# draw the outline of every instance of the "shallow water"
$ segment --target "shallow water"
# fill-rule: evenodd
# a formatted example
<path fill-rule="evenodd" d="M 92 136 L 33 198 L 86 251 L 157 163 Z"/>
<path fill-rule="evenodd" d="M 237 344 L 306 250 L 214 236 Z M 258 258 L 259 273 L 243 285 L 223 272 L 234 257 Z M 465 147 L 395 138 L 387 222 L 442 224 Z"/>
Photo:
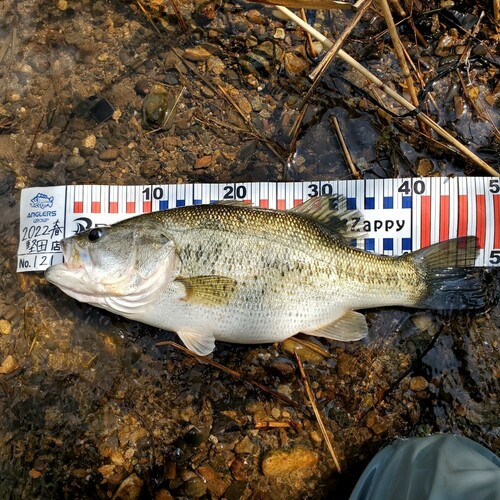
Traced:
<path fill-rule="evenodd" d="M 454 432 L 468 436 L 498 452 L 498 345 L 500 318 L 498 271 L 484 275 L 490 303 L 484 313 L 440 316 L 433 312 L 390 309 L 369 311 L 370 337 L 349 345 L 310 339 L 329 353 L 318 361 L 310 351 L 303 354 L 308 377 L 344 471 L 337 474 L 310 408 L 294 356 L 280 345 L 242 346 L 219 344 L 212 359 L 295 401 L 293 406 L 243 381 L 169 347 L 156 347 L 156 341 L 178 340 L 174 335 L 128 321 L 72 300 L 35 273 L 15 273 L 21 187 L 71 183 L 144 183 L 245 180 L 349 178 L 328 116 L 338 116 L 353 157 L 368 177 L 417 174 L 416 160 L 423 155 L 431 159 L 435 173 L 463 172 L 464 163 L 440 150 L 422 151 L 421 144 L 355 100 L 346 86 L 330 74 L 308 112 L 293 162 L 285 169 L 289 151 L 278 157 L 250 133 L 241 133 L 243 124 L 226 102 L 184 68 L 170 51 L 172 45 L 183 48 L 207 41 L 219 47 L 218 59 L 195 66 L 215 81 L 222 76 L 209 67 L 222 64 L 237 99 L 248 99 L 251 122 L 266 137 L 287 138 L 282 110 L 303 90 L 303 80 L 282 73 L 260 91 L 243 83 L 235 54 L 243 51 L 248 29 L 258 38 L 270 37 L 271 27 L 249 20 L 248 9 L 229 5 L 207 26 L 182 35 L 173 14 L 160 16 L 161 37 L 131 3 L 80 2 L 65 9 L 28 2 L 7 2 L 2 6 L 1 41 L 6 50 L 2 63 L 3 107 L 16 116 L 15 129 L 0 134 L 0 234 L 2 241 L 0 315 L 5 333 L 0 335 L 0 365 L 11 355 L 14 369 L 0 375 L 0 494 L 1 498 L 110 497 L 121 487 L 133 498 L 208 498 L 316 498 L 335 494 L 345 497 L 374 453 L 397 436 L 425 435 L 431 432 Z M 141 126 L 141 87 L 155 81 L 168 84 L 176 91 L 187 85 L 171 130 L 144 135 Z M 91 94 L 104 95 L 121 114 L 101 125 L 74 110 Z M 289 473 L 264 475 L 263 463 L 277 451 L 290 453 Z M 456 129 L 473 139 L 480 124 L 466 125 L 463 117 Z M 481 145 L 494 144 L 492 128 L 483 125 Z M 208 168 L 194 168 L 197 158 L 211 156 Z M 290 44 L 295 46 L 302 35 L 289 28 Z M 308 466 L 300 466 L 293 451 L 309 459 Z M 217 40 L 214 33 L 223 26 L 233 27 Z M 375 64 L 391 73 L 383 57 Z M 181 11 L 193 23 L 187 3 Z M 46 158 L 54 151 L 59 157 L 51 163 Z M 233 128 L 221 126 L 222 118 Z"/>

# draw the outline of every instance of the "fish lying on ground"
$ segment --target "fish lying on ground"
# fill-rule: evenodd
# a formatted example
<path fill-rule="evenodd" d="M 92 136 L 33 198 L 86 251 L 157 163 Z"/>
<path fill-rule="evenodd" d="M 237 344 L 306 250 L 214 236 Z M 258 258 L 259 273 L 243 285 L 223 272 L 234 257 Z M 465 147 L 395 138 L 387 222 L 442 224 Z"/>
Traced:
<path fill-rule="evenodd" d="M 349 246 L 347 239 L 353 237 L 348 222 L 353 213 L 346 210 L 344 196 L 317 197 L 285 212 L 253 207 L 239 203 L 222 203 L 179 208 L 138 216 L 107 227 L 98 227 L 62 241 L 65 263 L 50 267 L 44 274 L 48 280 L 76 299 L 138 321 L 177 333 L 187 347 L 199 355 L 207 355 L 214 350 L 215 340 L 248 344 L 277 342 L 301 332 L 311 335 L 346 341 L 359 340 L 367 335 L 368 329 L 364 315 L 353 310 L 383 306 L 402 306 L 451 310 L 483 307 L 484 297 L 480 279 L 465 268 L 472 266 L 477 254 L 477 237 L 463 237 L 447 241 L 398 257 L 371 254 Z"/>

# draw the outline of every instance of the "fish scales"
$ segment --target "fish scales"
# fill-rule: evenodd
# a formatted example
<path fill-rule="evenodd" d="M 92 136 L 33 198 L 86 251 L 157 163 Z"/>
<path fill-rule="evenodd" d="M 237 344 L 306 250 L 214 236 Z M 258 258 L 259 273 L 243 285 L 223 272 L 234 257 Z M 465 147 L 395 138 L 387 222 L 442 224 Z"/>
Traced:
<path fill-rule="evenodd" d="M 457 266 L 470 266 L 477 252 L 477 241 L 472 237 L 453 240 L 398 258 L 371 254 L 347 245 L 349 212 L 345 208 L 345 197 L 336 196 L 315 198 L 287 212 L 255 208 L 241 204 L 217 204 L 178 208 L 135 217 L 106 228 L 96 228 L 61 242 L 67 262 L 46 270 L 47 279 L 75 298 L 145 323 L 177 332 L 187 347 L 204 356 L 213 350 L 215 340 L 243 343 L 276 342 L 300 332 L 346 341 L 358 340 L 366 335 L 368 330 L 364 316 L 354 309 L 392 305 L 451 308 L 476 307 L 482 305 L 483 295 L 477 281 L 466 272 L 456 270 Z M 456 297 L 461 285 L 465 290 L 464 297 Z"/>
<path fill-rule="evenodd" d="M 181 253 L 181 261 L 185 260 L 191 267 L 186 271 L 193 275 L 201 274 L 209 268 L 211 274 L 240 272 L 239 276 L 247 278 L 247 269 L 255 269 L 255 254 L 262 256 L 257 263 L 259 270 L 268 271 L 274 268 L 280 271 L 280 278 L 288 279 L 294 291 L 308 285 L 317 290 L 341 293 L 350 282 L 354 285 L 346 291 L 355 305 L 357 295 L 361 292 L 366 296 L 366 286 L 376 288 L 377 294 L 382 291 L 380 287 L 398 291 L 398 298 L 401 299 L 401 288 L 408 292 L 408 304 L 413 303 L 426 288 L 418 285 L 416 268 L 410 260 L 402 260 L 396 267 L 393 258 L 366 253 L 350 247 L 322 226 L 292 213 L 269 211 L 257 211 L 250 208 L 219 205 L 211 205 L 207 212 L 202 205 L 157 213 L 159 220 L 176 236 Z M 203 260 L 192 259 L 192 255 L 183 259 L 183 253 L 192 246 L 193 235 L 186 233 L 184 239 L 182 233 L 190 226 L 197 230 L 198 250 Z M 279 253 L 269 251 L 274 242 L 279 249 Z M 213 242 L 213 235 L 216 231 L 219 242 Z M 389 304 L 394 299 L 387 297 Z M 203 234 L 203 229 L 211 234 Z M 269 277 L 262 277 L 268 282 Z M 284 245 L 288 250 L 283 252 Z M 207 225 L 207 215 L 210 221 Z"/>

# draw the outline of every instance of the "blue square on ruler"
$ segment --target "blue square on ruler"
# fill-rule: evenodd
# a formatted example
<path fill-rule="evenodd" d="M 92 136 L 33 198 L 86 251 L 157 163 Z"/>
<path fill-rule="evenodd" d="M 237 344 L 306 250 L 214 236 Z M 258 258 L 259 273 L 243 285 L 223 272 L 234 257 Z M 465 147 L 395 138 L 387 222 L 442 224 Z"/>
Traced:
<path fill-rule="evenodd" d="M 386 251 L 392 251 L 393 249 L 393 238 L 384 238 L 383 241 L 383 250 Z"/>
<path fill-rule="evenodd" d="M 402 238 L 402 250 L 405 251 L 411 251 L 412 247 L 412 243 L 411 238 Z"/>
<path fill-rule="evenodd" d="M 213 204 L 218 202 L 220 200 L 210 200 L 210 204 Z"/>
<path fill-rule="evenodd" d="M 355 210 L 356 208 L 356 198 L 347 198 L 346 206 L 347 210 Z"/>
<path fill-rule="evenodd" d="M 366 197 L 365 200 L 365 209 L 374 209 L 375 207 L 375 198 L 373 197 Z"/>
<path fill-rule="evenodd" d="M 202 204 L 202 200 L 200 199 L 194 199 L 193 202 L 194 205 L 200 205 Z"/>
<path fill-rule="evenodd" d="M 375 239 L 373 238 L 365 238 L 364 242 L 364 246 L 366 251 L 374 251 L 375 243 Z"/>
<path fill-rule="evenodd" d="M 412 208 L 412 200 L 411 196 L 403 196 L 402 199 L 402 208 Z"/>
<path fill-rule="evenodd" d="M 164 210 L 168 209 L 168 200 L 160 200 L 159 204 L 159 208 L 160 210 Z"/>
<path fill-rule="evenodd" d="M 393 197 L 384 197 L 383 200 L 383 208 L 386 209 L 392 209 L 393 207 Z"/>
<path fill-rule="evenodd" d="M 355 238 L 351 238 L 349 242 L 350 246 L 354 248 L 357 247 L 357 239 Z"/>
<path fill-rule="evenodd" d="M 176 207 L 184 207 L 185 205 L 185 200 L 176 200 Z"/>

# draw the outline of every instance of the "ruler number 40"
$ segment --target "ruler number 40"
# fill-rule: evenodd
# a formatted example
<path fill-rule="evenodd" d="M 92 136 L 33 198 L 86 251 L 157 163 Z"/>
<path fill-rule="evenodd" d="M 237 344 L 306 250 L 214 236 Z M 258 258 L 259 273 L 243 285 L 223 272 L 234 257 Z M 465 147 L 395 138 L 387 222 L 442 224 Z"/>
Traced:
<path fill-rule="evenodd" d="M 420 195 L 425 192 L 425 183 L 421 180 L 416 180 L 412 186 L 409 180 L 404 180 L 398 189 L 398 192 L 402 193 L 407 196 L 411 194 L 413 189 L 414 194 Z"/>

